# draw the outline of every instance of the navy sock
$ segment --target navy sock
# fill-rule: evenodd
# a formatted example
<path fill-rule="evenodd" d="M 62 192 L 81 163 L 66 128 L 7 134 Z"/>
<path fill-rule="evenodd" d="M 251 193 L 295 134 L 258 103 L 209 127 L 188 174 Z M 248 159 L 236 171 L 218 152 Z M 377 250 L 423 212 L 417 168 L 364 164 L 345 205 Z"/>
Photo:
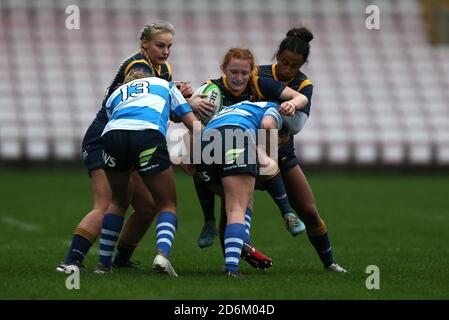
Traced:
<path fill-rule="evenodd" d="M 325 268 L 329 267 L 334 261 L 332 249 L 327 233 L 323 234 L 325 235 L 317 236 L 312 236 L 308 235 L 310 241 L 315 248 Z"/>
<path fill-rule="evenodd" d="M 128 262 L 133 254 L 136 248 L 136 245 L 132 245 L 124 242 L 125 241 L 119 240 L 116 250 L 116 254 L 114 258 L 114 263 L 118 263 L 119 264 Z"/>
<path fill-rule="evenodd" d="M 64 262 L 66 264 L 70 264 L 75 262 L 76 261 L 77 261 L 82 264 L 83 259 L 90 249 L 93 243 L 88 239 L 78 234 L 74 234 L 72 240 L 69 250 Z"/>
<path fill-rule="evenodd" d="M 215 194 L 207 189 L 207 187 L 202 183 L 195 181 L 194 180 L 194 184 L 197 195 L 203 212 L 204 220 L 205 221 L 215 221 L 214 208 L 215 210 Z"/>
<path fill-rule="evenodd" d="M 287 213 L 294 212 L 289 203 L 285 187 L 280 172 L 277 175 L 267 180 L 261 182 L 263 186 L 270 195 L 280 209 L 282 217 Z"/>

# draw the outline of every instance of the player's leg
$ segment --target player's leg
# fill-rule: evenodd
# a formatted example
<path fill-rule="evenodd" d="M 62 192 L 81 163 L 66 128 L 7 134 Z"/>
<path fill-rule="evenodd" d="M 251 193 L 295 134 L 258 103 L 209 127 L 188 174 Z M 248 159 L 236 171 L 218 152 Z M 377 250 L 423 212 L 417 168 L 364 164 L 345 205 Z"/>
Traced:
<path fill-rule="evenodd" d="M 224 234 L 225 260 L 225 268 L 227 275 L 234 276 L 239 276 L 238 267 L 244 241 L 246 237 L 245 226 L 245 212 L 251 200 L 255 183 L 255 178 L 252 174 L 244 173 L 240 174 L 222 177 L 222 180 L 225 198 L 225 205 L 226 209 L 227 223 Z"/>
<path fill-rule="evenodd" d="M 106 172 L 112 193 L 112 200 L 104 216 L 101 229 L 100 244 L 100 252 L 99 263 L 94 271 L 97 273 L 106 273 L 111 271 L 112 263 L 112 255 L 116 245 L 118 238 L 123 226 L 124 216 L 129 205 L 131 197 L 131 191 L 129 188 L 131 171 L 128 169 L 127 171 L 119 172 Z"/>
<path fill-rule="evenodd" d="M 214 211 L 215 207 L 215 194 L 209 190 L 205 184 L 201 182 L 194 179 L 194 184 L 196 193 L 200 203 L 204 219 L 204 223 L 197 241 L 199 247 L 202 248 L 208 247 L 212 245 L 214 240 L 218 233 L 217 231 Z"/>
<path fill-rule="evenodd" d="M 156 211 L 158 212 L 156 226 L 156 255 L 153 262 L 153 269 L 159 272 L 167 273 L 168 275 L 177 277 L 177 275 L 170 262 L 168 259 L 172 246 L 177 228 L 177 216 L 175 180 L 174 179 L 173 168 L 170 166 L 169 168 L 157 174 L 143 177 L 143 181 L 153 196 L 155 200 Z"/>
<path fill-rule="evenodd" d="M 197 241 L 199 247 L 202 248 L 208 247 L 212 245 L 214 240 L 218 233 L 217 231 L 214 212 L 215 206 L 215 195 L 204 182 L 202 178 L 200 179 L 198 176 L 194 165 L 190 164 L 186 164 L 181 161 L 179 165 L 186 173 L 192 176 L 196 194 L 199 200 L 204 221 L 200 234 Z M 186 132 L 183 137 L 184 144 L 188 141 L 192 141 L 192 137 L 190 132 Z M 193 152 L 193 143 L 188 143 L 191 149 L 189 150 L 190 156 Z M 175 154 L 177 153 L 178 148 L 172 147 L 171 152 Z M 177 156 L 175 160 L 178 160 Z"/>
<path fill-rule="evenodd" d="M 270 195 L 280 210 L 281 215 L 285 223 L 287 230 L 294 236 L 302 234 L 305 230 L 305 226 L 302 222 L 296 215 L 290 205 L 289 201 L 282 177 L 278 170 L 274 175 L 267 177 L 260 176 L 260 182 L 263 187 Z"/>
<path fill-rule="evenodd" d="M 245 211 L 245 237 L 244 242 L 247 243 L 251 243 L 250 234 L 251 224 L 252 220 L 253 208 L 253 198 L 251 198 Z"/>
<path fill-rule="evenodd" d="M 224 195 L 221 199 L 220 213 L 219 232 L 220 242 L 223 254 L 223 257 L 225 252 L 224 240 L 224 236 L 227 223 L 226 209 L 225 204 L 225 200 Z"/>
<path fill-rule="evenodd" d="M 111 201 L 111 191 L 105 173 L 103 169 L 96 169 L 91 172 L 91 176 L 93 200 L 93 208 L 80 222 L 76 228 L 67 254 L 64 262 L 57 267 L 55 271 L 64 272 L 67 266 L 74 265 L 83 268 L 82 263 L 84 259 L 100 232 L 104 214 Z"/>
<path fill-rule="evenodd" d="M 271 165 L 268 166 L 269 170 L 266 168 L 260 172 L 264 172 L 268 175 L 260 175 L 258 180 L 263 187 L 270 195 L 279 207 L 283 219 L 287 230 L 294 236 L 301 234 L 305 231 L 305 225 L 299 218 L 291 207 L 290 201 L 286 191 L 282 175 L 279 171 L 286 171 L 298 163 L 295 154 L 293 144 L 293 139 L 291 136 L 287 141 L 287 143 L 281 146 L 278 151 L 278 164 L 269 158 Z M 279 133 L 280 137 L 282 136 L 282 129 Z"/>
<path fill-rule="evenodd" d="M 294 211 L 290 206 L 283 182 L 280 173 L 279 168 L 275 160 L 270 157 L 270 151 L 272 152 L 270 147 L 273 143 L 277 145 L 277 141 L 272 141 L 275 136 L 271 133 L 278 132 L 277 130 L 269 130 L 276 128 L 277 125 L 275 120 L 270 117 L 264 117 L 261 127 L 268 130 L 261 130 L 258 139 L 257 153 L 259 168 L 259 172 L 258 181 L 270 195 L 278 207 L 282 217 Z"/>
<path fill-rule="evenodd" d="M 250 236 L 250 230 L 251 226 L 252 216 L 253 199 L 252 198 L 245 212 L 245 236 L 241 254 L 241 258 L 245 260 L 250 266 L 258 270 L 266 270 L 270 268 L 273 264 L 272 259 L 262 252 L 255 247 L 252 243 Z M 225 256 L 224 235 L 227 223 L 226 211 L 224 197 L 223 195 L 221 198 L 221 210 L 219 228 L 220 243 L 221 245 L 223 256 Z"/>
<path fill-rule="evenodd" d="M 318 211 L 313 193 L 307 179 L 298 164 L 286 171 L 282 172 L 283 179 L 286 186 L 289 198 L 293 207 L 305 224 L 308 237 L 318 254 L 325 268 L 332 271 L 342 272 L 346 272 L 344 269 L 335 264 L 333 252 L 328 235 L 326 223 L 321 218 Z"/>
<path fill-rule="evenodd" d="M 136 247 L 150 227 L 154 218 L 157 213 L 153 197 L 145 185 L 142 179 L 136 171 L 132 171 L 132 176 L 133 194 L 132 192 L 131 204 L 134 210 L 133 212 L 126 221 L 118 242 L 116 255 L 113 262 L 113 267 L 130 267 L 134 265 L 130 259 Z"/>
<path fill-rule="evenodd" d="M 156 230 L 156 255 L 153 262 L 153 269 L 159 272 L 165 273 L 171 276 L 177 276 L 168 258 L 172 247 L 177 227 L 177 210 L 175 180 L 172 166 L 167 148 L 165 137 L 157 131 L 153 130 L 138 131 L 134 133 L 135 139 L 133 146 L 134 154 L 138 155 L 133 160 L 133 165 L 142 178 L 143 182 L 153 197 L 155 209 L 157 213 Z"/>
<path fill-rule="evenodd" d="M 269 269 L 272 265 L 272 259 L 267 256 L 262 252 L 257 249 L 253 245 L 250 237 L 250 233 L 252 218 L 253 199 L 251 199 L 250 203 L 247 208 L 245 212 L 245 236 L 244 243 L 242 249 L 241 258 L 243 259 L 254 268 L 258 270 L 265 270 Z"/>
<path fill-rule="evenodd" d="M 65 272 L 66 268 L 71 265 L 77 265 L 83 271 L 82 263 L 84 258 L 100 233 L 102 223 L 104 214 L 111 200 L 111 191 L 103 167 L 104 163 L 102 155 L 103 151 L 100 138 L 103 127 L 94 121 L 89 127 L 84 137 L 82 151 L 84 164 L 88 171 L 91 181 L 93 200 L 93 208 L 80 222 L 77 226 L 73 235 L 69 249 L 65 259 L 55 270 L 59 272 Z"/>
<path fill-rule="evenodd" d="M 130 148 L 131 135 L 130 131 L 122 130 L 113 130 L 106 133 L 103 137 L 103 145 L 105 160 L 105 164 L 104 168 L 112 193 L 112 200 L 104 216 L 101 229 L 100 244 L 100 253 L 99 262 L 95 270 L 96 273 L 107 273 L 111 271 L 112 261 L 112 255 L 115 248 L 118 237 L 122 229 L 124 220 L 124 216 L 129 205 L 131 197 L 130 180 L 131 173 Z"/>
<path fill-rule="evenodd" d="M 108 182 L 105 171 L 102 169 L 97 169 L 91 172 L 92 191 L 93 199 L 93 208 L 80 222 L 77 228 L 87 232 L 96 237 L 92 240 L 94 240 L 101 230 L 101 226 L 104 213 L 108 207 L 112 200 L 112 196 L 111 189 Z"/>
<path fill-rule="evenodd" d="M 112 198 L 111 190 L 104 169 L 97 169 L 91 172 L 91 178 L 93 201 L 93 208 L 80 222 L 76 229 L 75 234 L 83 236 L 88 239 L 91 245 L 93 244 L 96 238 L 100 233 L 104 214 L 106 210 L 111 202 Z M 85 254 L 88 251 L 82 250 L 75 245 L 72 251 L 78 251 Z"/>

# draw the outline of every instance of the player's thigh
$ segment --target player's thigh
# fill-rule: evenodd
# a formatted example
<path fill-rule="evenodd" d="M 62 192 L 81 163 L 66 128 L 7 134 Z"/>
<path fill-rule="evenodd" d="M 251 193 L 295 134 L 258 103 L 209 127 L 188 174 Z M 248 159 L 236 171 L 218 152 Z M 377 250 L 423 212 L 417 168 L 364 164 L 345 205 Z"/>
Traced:
<path fill-rule="evenodd" d="M 289 170 L 282 172 L 283 179 L 289 199 L 295 210 L 310 215 L 318 215 L 314 196 L 310 185 L 307 179 L 299 165 L 296 165 Z"/>
<path fill-rule="evenodd" d="M 169 211 L 176 212 L 176 192 L 174 175 L 172 165 L 166 169 L 153 175 L 142 176 L 144 182 L 147 187 L 153 196 L 155 201 L 155 205 L 157 212 L 164 211 Z"/>
<path fill-rule="evenodd" d="M 253 175 L 246 173 L 242 173 L 242 174 L 226 176 L 222 178 L 225 199 L 225 203 L 227 215 L 228 223 L 244 223 L 244 218 L 246 209 L 251 201 L 254 189 L 255 182 L 255 178 Z"/>
<path fill-rule="evenodd" d="M 135 169 L 132 173 L 131 177 L 133 187 L 132 192 L 131 202 L 132 206 L 137 214 L 146 214 L 150 212 L 154 213 L 156 209 L 155 206 L 154 198 L 145 184 L 142 178 Z"/>
<path fill-rule="evenodd" d="M 251 201 L 254 189 L 255 181 L 255 177 L 248 173 L 241 173 L 241 174 L 225 176 L 221 178 L 223 186 L 224 193 L 225 199 L 237 203 L 242 203 L 244 208 L 247 208 Z"/>
<path fill-rule="evenodd" d="M 131 170 L 126 171 L 118 172 L 106 172 L 108 178 L 109 184 L 111 188 L 112 194 L 112 203 L 117 206 L 122 210 L 126 211 L 131 199 L 129 189 L 130 185 L 129 180 L 130 180 Z"/>
<path fill-rule="evenodd" d="M 96 169 L 90 172 L 93 198 L 93 203 L 94 209 L 99 209 L 106 210 L 107 206 L 108 206 L 112 199 L 112 194 L 111 190 L 105 171 L 102 169 Z"/>
<path fill-rule="evenodd" d="M 130 131 L 124 130 L 113 130 L 108 132 L 103 136 L 102 143 L 104 151 L 104 168 L 112 193 L 112 202 L 122 209 L 126 209 L 130 202 L 130 180 L 132 164 L 130 157 Z"/>
<path fill-rule="evenodd" d="M 176 211 L 176 196 L 175 181 L 165 138 L 161 133 L 155 130 L 145 130 L 143 131 L 132 133 L 132 158 L 133 166 L 141 177 L 145 185 L 153 197 L 157 212 L 164 210 Z M 140 185 L 136 185 L 135 188 Z M 141 189 L 143 194 L 143 189 Z"/>

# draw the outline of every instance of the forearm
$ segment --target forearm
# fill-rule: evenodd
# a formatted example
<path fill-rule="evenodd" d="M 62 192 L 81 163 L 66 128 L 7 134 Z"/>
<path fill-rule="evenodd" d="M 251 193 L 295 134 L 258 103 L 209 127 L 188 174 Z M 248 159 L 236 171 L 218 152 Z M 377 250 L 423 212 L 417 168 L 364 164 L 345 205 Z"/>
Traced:
<path fill-rule="evenodd" d="M 192 112 L 188 112 L 182 116 L 182 121 L 183 123 L 191 133 L 192 131 L 193 133 L 194 123 L 196 121 L 200 122 L 199 121 Z"/>
<path fill-rule="evenodd" d="M 288 87 L 286 87 L 282 92 L 280 98 L 285 101 L 293 104 L 294 105 L 296 110 L 298 110 L 303 108 L 309 103 L 308 98 L 304 95 Z"/>
<path fill-rule="evenodd" d="M 300 93 L 298 93 L 292 100 L 291 98 L 291 102 L 295 105 L 295 109 L 298 110 L 299 110 L 305 107 L 308 103 L 308 98 L 304 95 Z"/>

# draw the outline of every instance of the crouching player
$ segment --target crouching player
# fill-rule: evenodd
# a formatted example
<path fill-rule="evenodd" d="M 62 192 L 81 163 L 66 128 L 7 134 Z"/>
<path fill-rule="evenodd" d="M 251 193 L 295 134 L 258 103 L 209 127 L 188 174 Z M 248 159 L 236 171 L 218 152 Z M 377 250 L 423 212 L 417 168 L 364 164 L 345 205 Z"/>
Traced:
<path fill-rule="evenodd" d="M 135 168 L 143 180 L 145 185 L 153 196 L 157 213 L 156 238 L 156 255 L 153 262 L 153 269 L 171 276 L 178 276 L 168 259 L 177 226 L 175 180 L 166 145 L 166 134 L 169 118 L 171 114 L 179 117 L 189 130 L 193 130 L 193 123 L 196 119 L 190 106 L 176 87 L 165 80 L 153 77 L 149 78 L 149 74 L 141 70 L 130 72 L 125 79 L 124 84 L 115 90 L 106 103 L 109 120 L 102 134 L 105 158 L 115 161 L 105 161 L 105 169 L 112 192 L 112 202 L 109 206 L 104 216 L 101 232 L 99 262 L 95 270 L 96 273 L 106 273 L 111 272 L 112 254 L 123 225 L 124 215 L 129 205 L 131 196 L 130 183 L 131 172 Z"/>
<path fill-rule="evenodd" d="M 197 173 L 209 187 L 213 188 L 224 197 L 227 224 L 224 231 L 225 272 L 227 276 L 240 277 L 239 265 L 243 244 L 249 241 L 249 233 L 246 229 L 245 218 L 246 210 L 251 204 L 256 178 L 258 174 L 256 143 L 257 129 L 279 129 L 282 125 L 282 119 L 280 115 L 293 115 L 295 111 L 295 106 L 289 103 L 284 103 L 280 106 L 271 102 L 253 102 L 245 101 L 224 108 L 208 123 L 203 132 L 201 147 L 201 164 L 197 165 Z"/>

